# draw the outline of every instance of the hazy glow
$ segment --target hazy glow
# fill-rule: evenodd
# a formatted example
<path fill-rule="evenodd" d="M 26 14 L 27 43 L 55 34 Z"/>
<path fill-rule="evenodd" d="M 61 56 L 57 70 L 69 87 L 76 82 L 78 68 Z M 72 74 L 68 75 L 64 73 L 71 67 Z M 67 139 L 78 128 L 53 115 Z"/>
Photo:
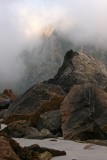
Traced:
<path fill-rule="evenodd" d="M 32 47 L 39 42 L 42 35 L 48 35 L 48 36 L 52 33 L 54 29 L 56 30 L 65 37 L 77 44 L 92 44 L 96 46 L 107 50 L 107 0 L 52 0 L 11 0 L 0 0 L 0 77 L 1 77 L 0 81 L 0 85 L 6 87 L 11 84 L 11 85 L 15 82 L 19 80 L 22 76 L 24 72 L 24 65 L 19 55 L 27 48 Z M 35 55 L 36 57 L 36 52 Z M 44 55 L 45 57 L 45 52 Z"/>

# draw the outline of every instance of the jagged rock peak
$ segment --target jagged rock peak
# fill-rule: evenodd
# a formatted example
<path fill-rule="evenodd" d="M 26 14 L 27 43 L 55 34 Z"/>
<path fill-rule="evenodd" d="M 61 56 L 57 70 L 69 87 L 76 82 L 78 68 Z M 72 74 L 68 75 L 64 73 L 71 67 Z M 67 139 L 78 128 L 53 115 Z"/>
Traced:
<path fill-rule="evenodd" d="M 69 92 L 70 88 L 75 84 L 90 84 L 104 89 L 107 84 L 107 71 L 105 65 L 100 62 L 92 57 L 83 53 L 77 53 L 71 50 L 67 52 L 64 58 L 64 61 L 62 65 L 59 69 L 57 73 L 54 77 L 54 78 L 49 80 L 47 83 L 51 83 L 53 84 L 60 85 L 64 91 Z"/>
<path fill-rule="evenodd" d="M 67 52 L 64 57 L 64 62 L 71 60 L 74 56 L 79 55 L 79 53 L 75 52 L 72 50 L 71 50 Z"/>

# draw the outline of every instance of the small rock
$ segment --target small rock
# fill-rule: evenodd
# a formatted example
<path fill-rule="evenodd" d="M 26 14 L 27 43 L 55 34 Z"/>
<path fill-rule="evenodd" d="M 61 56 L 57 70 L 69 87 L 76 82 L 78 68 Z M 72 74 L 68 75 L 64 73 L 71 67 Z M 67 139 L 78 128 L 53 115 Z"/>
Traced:
<path fill-rule="evenodd" d="M 52 154 L 50 152 L 46 151 L 46 152 L 39 154 L 38 157 L 40 160 L 50 160 L 52 158 Z"/>
<path fill-rule="evenodd" d="M 88 145 L 85 145 L 83 149 L 94 149 L 93 146 L 95 145 L 91 144 L 86 144 Z"/>

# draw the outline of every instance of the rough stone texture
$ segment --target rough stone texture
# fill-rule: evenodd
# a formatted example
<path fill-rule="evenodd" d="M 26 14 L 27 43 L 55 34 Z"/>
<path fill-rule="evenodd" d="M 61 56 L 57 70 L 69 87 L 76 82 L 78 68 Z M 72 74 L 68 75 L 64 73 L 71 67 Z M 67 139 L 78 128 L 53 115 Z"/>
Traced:
<path fill-rule="evenodd" d="M 37 129 L 32 127 L 28 127 L 26 130 L 25 134 L 25 138 L 30 139 L 38 139 L 51 138 L 55 138 L 55 136 L 47 129 L 43 129 L 40 131 Z"/>
<path fill-rule="evenodd" d="M 9 124 L 8 125 L 8 126 L 4 128 L 1 132 L 2 132 L 12 137 L 17 138 L 24 138 L 22 137 L 29 139 L 40 139 L 49 138 L 53 138 L 57 136 L 53 135 L 48 129 L 37 130 L 39 129 L 28 126 L 28 122 L 25 120 L 18 120 L 20 121 L 15 121 Z"/>
<path fill-rule="evenodd" d="M 21 96 L 12 103 L 9 107 L 7 112 L 5 113 L 4 118 L 4 119 L 6 123 L 9 123 L 16 120 L 25 119 L 29 120 L 30 118 L 30 122 L 31 126 L 35 124 L 39 116 L 43 113 L 47 111 L 55 110 L 60 108 L 60 105 L 63 100 L 65 96 L 65 94 L 61 87 L 49 84 L 45 84 L 41 83 L 36 85 L 35 85 L 28 90 Z"/>
<path fill-rule="evenodd" d="M 4 117 L 4 115 L 7 110 L 8 109 L 2 109 L 4 110 L 0 110 L 0 119 Z"/>
<path fill-rule="evenodd" d="M 61 106 L 62 123 L 62 127 L 63 135 L 65 139 L 81 140 L 94 139 L 106 139 L 107 137 L 107 93 L 100 89 L 89 85 L 76 85 L 72 87 L 71 90 L 64 100 Z"/>
<path fill-rule="evenodd" d="M 25 133 L 27 129 L 28 125 L 27 121 L 25 120 L 19 120 L 21 121 L 16 121 L 9 124 L 8 125 L 8 126 L 3 129 L 2 132 L 5 133 L 10 136 L 16 138 L 21 138 L 25 137 Z M 29 127 L 28 129 L 30 129 Z"/>
<path fill-rule="evenodd" d="M 38 156 L 40 160 L 50 160 L 52 158 L 52 154 L 50 152 L 46 151 L 46 152 L 39 154 Z"/>
<path fill-rule="evenodd" d="M 3 94 L 11 98 L 12 99 L 16 99 L 17 97 L 16 96 L 11 89 L 5 89 L 3 92 Z"/>
<path fill-rule="evenodd" d="M 9 99 L 5 99 L 1 101 L 0 104 L 0 111 L 3 110 L 8 109 L 9 105 L 13 102 Z"/>
<path fill-rule="evenodd" d="M 16 97 L 11 89 L 5 89 L 1 95 L 0 93 L 0 110 L 7 109 L 8 109 L 9 105 L 13 102 L 12 101 L 16 99 Z"/>
<path fill-rule="evenodd" d="M 62 65 L 58 71 L 58 72 L 53 79 L 51 79 L 47 82 L 45 83 L 57 84 L 55 85 L 60 85 L 64 91 L 69 92 L 70 88 L 75 84 L 87 84 L 89 83 L 101 88 L 105 88 L 105 87 L 107 83 L 107 71 L 105 65 L 101 63 L 95 59 L 87 55 L 86 54 L 73 52 L 71 49 L 69 52 L 67 52 L 64 58 L 64 61 Z"/>
<path fill-rule="evenodd" d="M 10 138 L 5 135 L 1 133 L 0 134 L 0 158 L 7 160 L 22 160 L 26 159 L 27 160 L 31 160 L 31 158 L 32 158 L 30 153 L 29 150 L 25 149 L 22 149 L 17 142 L 16 142 Z"/>
<path fill-rule="evenodd" d="M 65 151 L 61 151 L 57 150 L 44 147 L 41 147 L 37 144 L 33 144 L 35 145 L 32 145 L 29 147 L 28 148 L 34 155 L 35 151 L 41 154 L 42 153 L 46 152 L 47 150 L 50 154 L 51 152 L 52 157 L 61 156 L 66 155 L 66 152 Z"/>
<path fill-rule="evenodd" d="M 54 111 L 50 111 L 43 113 L 45 114 L 40 115 L 40 117 L 37 124 L 37 128 L 41 130 L 41 129 L 46 128 L 55 135 L 56 134 L 61 132 L 61 119 L 60 110 L 56 110 Z"/>

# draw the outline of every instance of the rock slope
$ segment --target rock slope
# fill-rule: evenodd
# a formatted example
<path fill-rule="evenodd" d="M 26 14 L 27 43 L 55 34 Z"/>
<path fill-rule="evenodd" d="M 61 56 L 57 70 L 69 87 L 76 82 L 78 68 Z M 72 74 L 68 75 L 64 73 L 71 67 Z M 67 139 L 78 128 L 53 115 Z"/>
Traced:
<path fill-rule="evenodd" d="M 73 52 L 71 49 L 69 52 L 67 52 L 64 58 L 64 61 L 62 65 L 58 71 L 58 72 L 54 77 L 54 78 L 49 80 L 47 83 L 51 83 L 53 84 L 60 85 L 64 91 L 69 92 L 70 88 L 75 84 L 92 84 L 100 88 L 104 88 L 106 86 L 107 82 L 107 71 L 105 65 L 93 58 L 87 55 L 86 54 Z"/>

